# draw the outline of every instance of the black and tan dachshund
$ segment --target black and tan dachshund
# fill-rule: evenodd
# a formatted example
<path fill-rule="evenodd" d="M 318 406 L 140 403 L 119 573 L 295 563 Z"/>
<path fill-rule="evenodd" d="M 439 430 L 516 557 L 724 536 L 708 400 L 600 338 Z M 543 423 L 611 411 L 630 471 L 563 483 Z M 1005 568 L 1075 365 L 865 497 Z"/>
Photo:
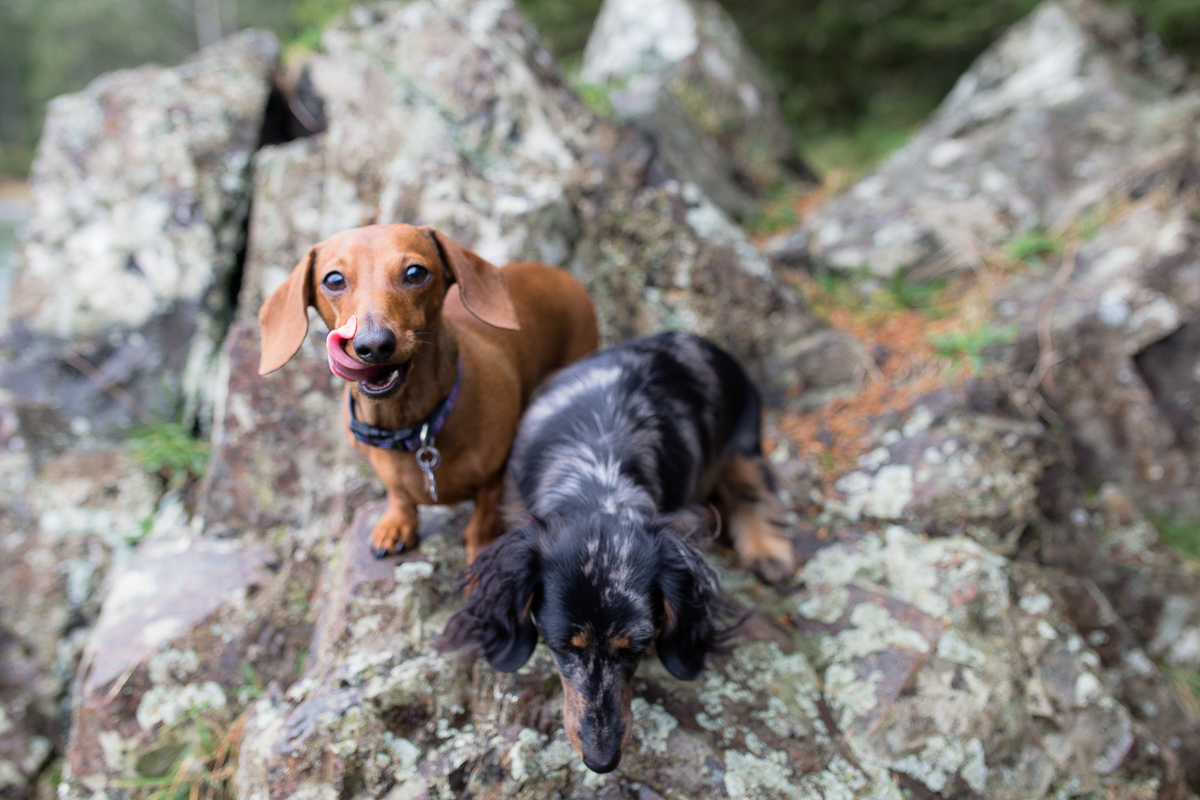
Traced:
<path fill-rule="evenodd" d="M 702 534 L 713 526 L 705 501 L 714 501 L 743 563 L 776 575 L 792 569 L 792 545 L 784 533 L 770 472 L 761 452 L 759 394 L 735 360 L 710 342 L 692 334 L 666 333 L 630 341 L 580 361 L 553 376 L 522 419 L 509 464 L 509 476 L 521 502 L 517 527 L 483 551 L 468 570 L 466 606 L 447 625 L 448 647 L 476 646 L 497 671 L 512 672 L 527 662 L 541 634 L 551 649 L 564 687 L 564 720 L 567 736 L 590 770 L 602 773 L 616 769 L 631 728 L 632 678 L 640 660 L 653 644 L 662 663 L 677 679 L 694 680 L 724 632 L 717 574 L 701 555 Z"/>

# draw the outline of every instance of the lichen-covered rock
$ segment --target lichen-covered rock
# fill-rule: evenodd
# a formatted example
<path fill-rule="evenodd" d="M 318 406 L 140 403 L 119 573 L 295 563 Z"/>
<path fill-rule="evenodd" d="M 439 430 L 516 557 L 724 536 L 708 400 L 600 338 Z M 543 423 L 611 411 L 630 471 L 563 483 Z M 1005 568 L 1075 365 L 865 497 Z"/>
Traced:
<path fill-rule="evenodd" d="M 1200 109 L 1200 93 L 1185 90 L 1187 74 L 1181 63 L 1165 56 L 1156 39 L 1142 34 L 1132 16 L 1091 0 L 1052 0 L 1042 4 L 976 61 L 924 127 L 878 171 L 805 220 L 810 255 L 817 264 L 834 269 L 867 269 L 883 277 L 919 265 L 938 254 L 957 264 L 974 264 L 992 248 L 1000 248 L 1016 234 L 1037 229 L 1064 228 L 1119 186 L 1139 183 L 1144 174 L 1190 152 Z"/>
<path fill-rule="evenodd" d="M 969 412 L 953 401 L 948 405 L 935 397 L 881 432 L 876 446 L 859 459 L 858 469 L 841 476 L 834 485 L 843 497 L 833 499 L 829 509 L 854 522 L 860 519 L 907 521 L 916 528 L 939 535 L 966 534 L 1000 555 L 1014 554 L 1019 536 L 1037 515 L 1037 483 L 1043 467 L 1035 446 L 1043 429 L 1037 424 Z"/>
<path fill-rule="evenodd" d="M 1200 582 L 1194 569 L 1161 541 L 1158 532 L 1125 492 L 1109 483 L 1090 502 L 1085 499 L 1074 476 L 1059 469 L 1052 469 L 1041 491 L 1042 516 L 1035 528 L 1040 562 L 1092 581 L 1135 641 L 1155 660 L 1173 667 L 1194 671 L 1200 670 Z"/>
<path fill-rule="evenodd" d="M 288 638 L 263 610 L 261 591 L 280 567 L 272 550 L 259 545 L 243 546 L 240 542 L 192 538 L 187 527 L 172 526 L 159 517 L 164 531 L 143 543 L 128 564 L 115 575 L 98 621 L 89 639 L 72 708 L 72 723 L 63 776 L 67 792 L 86 797 L 115 781 L 161 777 L 174 764 L 154 757 L 196 735 L 190 724 L 195 713 L 208 712 L 228 723 L 240 691 L 255 691 L 254 681 L 288 680 L 297 654 L 268 651 L 285 649 Z"/>
<path fill-rule="evenodd" d="M 55 411 L 63 420 L 111 434 L 150 413 L 173 419 L 179 398 L 186 397 L 194 411 L 202 401 L 232 303 L 228 285 L 239 249 L 249 201 L 249 162 L 258 142 L 278 46 L 272 34 L 250 30 L 213 45 L 179 67 L 168 69 L 150 66 L 103 75 L 83 91 L 51 102 L 31 179 L 32 213 L 20 248 L 0 385 Z"/>
<path fill-rule="evenodd" d="M 802 569 L 806 588 L 794 611 L 803 628 L 816 635 L 814 665 L 821 675 L 824 696 L 841 736 L 863 770 L 888 774 L 914 796 L 1014 798 L 1109 796 L 1136 797 L 1188 797 L 1176 752 L 1136 721 L 1114 695 L 1098 657 L 1059 611 L 1037 569 L 1013 565 L 965 537 L 925 539 L 897 525 L 883 532 L 852 535 L 818 552 Z"/>
<path fill-rule="evenodd" d="M 694 684 L 675 680 L 651 658 L 643 663 L 634 684 L 634 728 L 619 771 L 606 777 L 588 772 L 568 742 L 561 726 L 561 693 L 553 662 L 542 647 L 519 672 L 508 676 L 437 650 L 437 638 L 449 615 L 460 606 L 456 584 L 463 565 L 462 513 L 426 514 L 422 551 L 397 563 L 374 560 L 362 544 L 381 507 L 365 508 L 345 536 L 322 597 L 314 655 L 305 676 L 286 693 L 264 696 L 247 725 L 237 780 L 238 796 L 247 800 L 292 797 L 438 797 L 460 795 L 541 798 L 548 796 L 766 798 L 867 795 L 900 799 L 885 771 L 856 768 L 821 715 L 819 681 L 789 630 L 756 616 L 729 657 L 714 659 L 708 671 Z"/>
<path fill-rule="evenodd" d="M 723 210 L 741 219 L 754 208 L 757 194 L 784 180 L 814 178 L 799 160 L 792 138 L 781 114 L 773 86 L 727 13 L 713 0 L 659 0 L 650 4 L 633 0 L 605 0 L 586 47 L 581 75 L 585 82 L 604 87 L 618 116 L 652 135 L 667 162 L 681 179 L 694 182 Z"/>
<path fill-rule="evenodd" d="M 1087 642 L 1099 656 L 1115 693 L 1132 714 L 1179 754 L 1180 764 L 1192 788 L 1200 784 L 1200 721 L 1195 708 L 1185 701 L 1180 692 L 1149 657 L 1130 626 L 1116 611 L 1105 595 L 1092 580 L 1044 569 L 1042 573 L 1057 607 L 1061 608 Z"/>
<path fill-rule="evenodd" d="M 128 554 L 129 542 L 141 536 L 143 522 L 153 514 L 159 490 L 124 449 L 73 450 L 45 460 L 37 470 L 30 450 L 19 436 L 15 410 L 11 404 L 0 405 L 0 795 L 17 798 L 33 797 L 33 782 L 65 744 L 70 686 L 89 631 L 99 614 L 102 584 L 112 564 Z"/>
<path fill-rule="evenodd" d="M 792 798 L 815 796 L 896 798 L 932 791 L 942 797 L 1082 797 L 1099 790 L 1127 797 L 1186 798 L 1175 752 L 1156 739 L 1115 699 L 1098 657 L 1059 613 L 1037 568 L 1016 568 L 964 537 L 925 539 L 893 525 L 884 536 L 860 533 L 824 548 L 804 567 L 805 593 L 770 608 L 790 611 L 804 637 L 764 614 L 750 618 L 729 655 L 713 659 L 696 683 L 678 682 L 648 658 L 634 680 L 634 730 L 619 770 L 606 777 L 587 772 L 567 741 L 561 727 L 561 695 L 553 663 L 541 648 L 527 666 L 510 676 L 438 651 L 437 636 L 456 607 L 463 512 L 427 515 L 422 551 L 396 563 L 375 561 L 361 545 L 380 507 L 364 509 L 344 539 L 323 590 L 313 657 L 303 680 L 259 700 L 246 726 L 236 784 L 241 798 L 332 797 L 550 796 Z M 754 591 L 753 579 L 721 562 L 725 584 L 736 597 Z"/>
<path fill-rule="evenodd" d="M 1014 27 L 973 66 L 926 125 L 878 171 L 809 217 L 802 237 L 815 264 L 826 268 L 867 269 L 881 276 L 924 265 L 925 271 L 984 263 L 1016 265 L 1004 252 L 1022 234 L 1047 232 L 1059 242 L 1042 254 L 1059 276 L 1035 264 L 1018 269 L 993 296 L 997 326 L 1012 326 L 1016 340 L 1000 354 L 1008 367 L 1042 378 L 1032 383 L 1064 423 L 1094 477 L 1127 487 L 1136 502 L 1161 513 L 1200 514 L 1200 446 L 1194 434 L 1200 387 L 1188 371 L 1196 367 L 1191 328 L 1200 320 L 1200 267 L 1195 260 L 1197 200 L 1187 178 L 1195 171 L 1194 142 L 1200 118 L 1200 90 L 1179 64 L 1163 55 L 1130 15 L 1090 0 L 1051 0 Z"/>
<path fill-rule="evenodd" d="M 307 246 L 343 228 L 370 223 L 429 223 L 498 264 L 527 257 L 571 269 L 592 290 L 605 340 L 612 341 L 665 328 L 693 330 L 717 339 L 746 361 L 767 387 L 778 390 L 800 379 L 794 357 L 790 362 L 783 348 L 817 327 L 792 290 L 780 281 L 743 232 L 695 186 L 674 179 L 643 136 L 594 117 L 565 86 L 553 62 L 515 6 L 503 0 L 469 3 L 453 0 L 426 0 L 356 9 L 326 33 L 307 66 L 314 92 L 323 99 L 327 131 L 309 139 L 264 149 L 258 157 L 258 191 L 277 200 L 251 228 L 251 242 L 263 255 L 258 264 L 248 264 L 243 306 L 254 309 L 295 264 Z"/>
<path fill-rule="evenodd" d="M 1123 486 L 1140 506 L 1163 513 L 1196 514 L 1200 509 L 1200 490 L 1195 477 L 1200 473 L 1200 446 L 1190 432 L 1195 424 L 1190 411 L 1200 400 L 1200 385 L 1188 371 L 1196 357 L 1190 347 L 1200 313 L 1200 265 L 1194 257 L 1200 234 L 1192 217 L 1196 198 L 1176 193 L 1174 184 L 1190 167 L 1182 163 L 1160 175 L 1167 185 L 1134 200 L 1124 195 L 1122 213 L 1074 252 L 1070 276 L 1062 292 L 1031 276 L 1016 277 L 994 294 L 996 316 L 1019 331 L 1006 359 L 1015 368 L 1032 373 L 1046 350 L 1056 363 L 1040 390 L 1063 420 L 1082 457 L 1081 466 L 1094 477 Z"/>
<path fill-rule="evenodd" d="M 239 321 L 232 326 L 222 354 L 223 388 L 216 398 L 212 463 L 196 500 L 198 511 L 191 519 L 179 504 L 165 504 L 153 520 L 151 537 L 140 545 L 131 562 L 114 578 L 99 623 L 92 631 L 74 702 L 64 775 L 66 796 L 84 798 L 114 782 L 159 778 L 189 754 L 202 754 L 203 730 L 229 730 L 245 707 L 267 684 L 284 691 L 298 676 L 304 653 L 312 645 L 313 615 L 309 600 L 317 588 L 320 565 L 327 559 L 332 535 L 345 526 L 347 495 L 366 490 L 361 467 L 350 463 L 336 403 L 340 393 L 334 386 L 316 333 L 290 368 L 266 379 L 258 377 L 258 327 Z"/>

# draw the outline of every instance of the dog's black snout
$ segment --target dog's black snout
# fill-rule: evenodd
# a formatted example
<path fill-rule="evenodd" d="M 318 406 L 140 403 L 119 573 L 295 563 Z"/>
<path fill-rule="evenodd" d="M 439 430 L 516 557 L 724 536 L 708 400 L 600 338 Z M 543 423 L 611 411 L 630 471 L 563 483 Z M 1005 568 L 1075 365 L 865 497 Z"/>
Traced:
<path fill-rule="evenodd" d="M 580 729 L 581 755 L 587 767 L 594 772 L 602 774 L 610 772 L 617 768 L 622 756 L 622 747 L 625 731 L 625 725 L 618 714 L 601 714 L 585 715 Z"/>
<path fill-rule="evenodd" d="M 397 343 L 395 335 L 391 330 L 383 327 L 370 327 L 361 331 L 354 337 L 353 342 L 354 351 L 363 362 L 370 363 L 381 363 L 390 359 L 395 352 Z"/>
<path fill-rule="evenodd" d="M 585 756 L 584 759 L 585 765 L 592 771 L 599 774 L 605 774 L 611 772 L 616 769 L 620 762 L 622 754 L 619 748 L 615 753 L 608 759 L 606 763 L 600 763 L 592 758 Z"/>

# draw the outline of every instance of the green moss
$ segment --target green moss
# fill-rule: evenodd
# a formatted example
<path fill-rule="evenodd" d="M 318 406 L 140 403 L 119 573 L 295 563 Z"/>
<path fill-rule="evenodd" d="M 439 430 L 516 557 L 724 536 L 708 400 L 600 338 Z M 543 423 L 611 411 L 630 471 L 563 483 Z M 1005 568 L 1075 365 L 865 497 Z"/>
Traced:
<path fill-rule="evenodd" d="M 790 203 L 786 201 L 771 201 L 763 204 L 749 215 L 745 222 L 745 226 L 752 234 L 772 234 L 789 229 L 797 223 L 797 216 Z"/>
<path fill-rule="evenodd" d="M 203 475 L 207 467 L 210 451 L 208 443 L 195 438 L 186 426 L 173 422 L 158 422 L 151 425 L 130 431 L 129 436 L 133 442 L 132 449 L 135 456 L 147 471 L 158 473 L 172 486 L 179 486 L 191 479 L 197 479 Z"/>
<path fill-rule="evenodd" d="M 947 281 L 943 279 L 928 281 L 914 281 L 898 271 L 888 282 L 885 288 L 885 301 L 894 308 L 927 311 L 932 310 L 937 300 L 946 287 Z"/>
<path fill-rule="evenodd" d="M 354 4 L 352 0 L 300 0 L 292 5 L 291 10 L 292 32 L 285 40 L 291 49 L 314 50 L 319 46 L 322 33 L 327 26 L 338 17 L 346 12 Z"/>
<path fill-rule="evenodd" d="M 607 87 L 585 82 L 580 78 L 578 69 L 571 69 L 567 71 L 567 81 L 575 90 L 583 102 L 594 113 L 605 118 L 613 118 L 615 113 Z"/>
<path fill-rule="evenodd" d="M 1185 559 L 1200 566 L 1200 520 L 1160 515 L 1150 515 L 1150 520 L 1158 531 L 1161 539 L 1165 544 Z"/>
<path fill-rule="evenodd" d="M 904 145 L 914 129 L 932 108 L 929 104 L 918 104 L 896 118 L 882 118 L 868 114 L 859 119 L 836 125 L 815 125 L 811 128 L 801 128 L 797 135 L 798 147 L 812 167 L 820 174 L 840 184 L 848 183 L 863 175 L 890 154 Z"/>
<path fill-rule="evenodd" d="M 982 375 L 984 364 L 984 351 L 991 346 L 1008 343 L 1016 339 L 1017 327 L 1009 325 L 1001 329 L 990 325 L 984 325 L 974 330 L 950 331 L 946 333 L 932 335 L 928 338 L 939 354 L 952 360 L 967 359 L 975 375 Z"/>

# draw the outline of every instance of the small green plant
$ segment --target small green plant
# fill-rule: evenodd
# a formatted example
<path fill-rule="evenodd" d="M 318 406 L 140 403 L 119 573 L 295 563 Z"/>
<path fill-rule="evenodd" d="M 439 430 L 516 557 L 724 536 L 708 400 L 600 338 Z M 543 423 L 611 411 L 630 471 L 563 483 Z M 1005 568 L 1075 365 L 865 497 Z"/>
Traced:
<path fill-rule="evenodd" d="M 774 234 L 792 227 L 796 224 L 797 218 L 794 210 L 787 201 L 769 201 L 761 205 L 750 214 L 745 223 L 745 227 L 753 234 Z"/>
<path fill-rule="evenodd" d="M 896 119 L 889 114 L 865 114 L 848 126 L 834 126 L 815 131 L 807 131 L 798 136 L 798 146 L 808 162 L 824 177 L 836 172 L 844 173 L 843 181 L 847 182 L 864 174 L 890 154 L 906 143 L 913 129 L 923 116 L 916 114 L 912 118 Z"/>
<path fill-rule="evenodd" d="M 1200 520 L 1171 517 L 1164 515 L 1150 515 L 1150 520 L 1158 531 L 1161 541 L 1182 557 L 1200 566 Z"/>
<path fill-rule="evenodd" d="M 812 302 L 818 302 L 824 305 L 842 307 L 855 307 L 862 304 L 863 296 L 859 290 L 861 285 L 872 280 L 870 272 L 865 268 L 849 272 L 826 269 L 817 269 L 812 272 L 813 291 L 812 296 L 805 298 Z"/>
<path fill-rule="evenodd" d="M 231 800 L 234 796 L 232 781 L 236 766 L 236 754 L 240 741 L 246 715 L 241 716 L 225 730 L 214 732 L 204 720 L 199 710 L 193 710 L 181 721 L 181 725 L 192 724 L 197 735 L 193 744 L 179 744 L 164 746 L 143 756 L 138 762 L 138 770 L 144 777 L 113 781 L 110 787 L 147 791 L 142 796 L 145 800 Z"/>
<path fill-rule="evenodd" d="M 578 71 L 573 70 L 568 72 L 568 82 L 577 93 L 583 102 L 593 113 L 606 118 L 614 118 L 616 113 L 610 97 L 608 88 L 602 85 L 585 82 L 580 77 Z"/>
<path fill-rule="evenodd" d="M 302 648 L 297 652 L 296 661 L 294 667 L 294 675 L 297 680 L 303 676 L 304 671 L 309 655 L 309 648 Z"/>
<path fill-rule="evenodd" d="M 947 284 L 945 278 L 933 281 L 916 281 L 910 280 L 898 271 L 889 281 L 886 287 L 887 299 L 893 308 L 924 311 L 929 309 L 938 295 L 944 290 Z"/>
<path fill-rule="evenodd" d="M 929 339 L 938 354 L 956 361 L 963 358 L 967 359 L 975 375 L 981 375 L 984 367 L 984 351 L 991 346 L 1008 343 L 1014 340 L 1017 334 L 1017 327 L 1013 325 L 998 329 L 990 325 L 984 325 L 973 331 L 951 331 L 941 334 L 930 335 Z"/>
<path fill-rule="evenodd" d="M 1006 249 L 1006 253 L 1009 257 L 1019 261 L 1035 261 L 1042 262 L 1045 257 L 1060 254 L 1063 250 L 1063 242 L 1038 231 L 1031 231 L 1019 235 L 1010 242 Z"/>
<path fill-rule="evenodd" d="M 125 543 L 131 547 L 136 545 L 146 538 L 152 532 L 155 517 L 153 513 L 138 522 L 138 532 L 126 535 L 124 538 Z"/>
<path fill-rule="evenodd" d="M 1200 712 L 1200 671 L 1195 671 L 1160 663 L 1159 667 L 1168 680 L 1175 686 L 1187 704 L 1191 706 L 1193 712 Z"/>
<path fill-rule="evenodd" d="M 291 45 L 305 51 L 315 50 L 319 47 L 321 36 L 325 28 L 336 18 L 347 11 L 353 4 L 353 0 L 301 0 L 292 7 L 293 21 L 298 32 Z"/>
<path fill-rule="evenodd" d="M 133 442 L 133 453 L 146 470 L 162 475 L 170 487 L 178 487 L 190 479 L 196 479 L 203 475 L 207 467 L 210 451 L 209 444 L 193 437 L 190 430 L 180 423 L 168 422 L 157 422 L 148 426 L 130 431 L 129 435 Z"/>
<path fill-rule="evenodd" d="M 262 682 L 252 664 L 246 661 L 242 661 L 240 667 L 245 684 L 237 690 L 237 694 L 240 701 L 244 703 L 259 698 L 263 694 L 264 688 Z"/>

